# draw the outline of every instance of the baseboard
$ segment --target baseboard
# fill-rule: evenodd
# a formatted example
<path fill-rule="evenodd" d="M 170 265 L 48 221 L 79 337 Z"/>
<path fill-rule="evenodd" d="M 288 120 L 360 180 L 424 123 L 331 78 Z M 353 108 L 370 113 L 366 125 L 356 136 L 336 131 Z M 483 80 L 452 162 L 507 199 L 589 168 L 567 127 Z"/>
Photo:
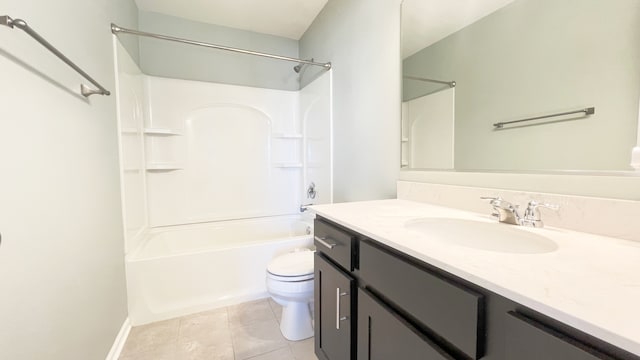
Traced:
<path fill-rule="evenodd" d="M 128 316 L 124 322 L 105 360 L 118 360 L 122 351 L 131 329 L 131 322 Z"/>

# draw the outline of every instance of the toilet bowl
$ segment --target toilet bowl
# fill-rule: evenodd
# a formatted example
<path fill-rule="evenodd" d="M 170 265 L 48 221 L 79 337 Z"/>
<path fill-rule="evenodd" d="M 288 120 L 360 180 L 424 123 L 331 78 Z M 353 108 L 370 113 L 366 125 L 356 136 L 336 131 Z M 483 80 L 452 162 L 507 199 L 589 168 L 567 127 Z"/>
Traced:
<path fill-rule="evenodd" d="M 312 322 L 311 303 L 313 302 L 314 284 L 313 251 L 309 249 L 303 249 L 284 254 L 272 259 L 267 268 L 267 289 L 274 301 L 282 306 L 282 317 L 280 321 L 280 330 L 286 339 L 295 341 L 312 337 L 314 333 Z"/>

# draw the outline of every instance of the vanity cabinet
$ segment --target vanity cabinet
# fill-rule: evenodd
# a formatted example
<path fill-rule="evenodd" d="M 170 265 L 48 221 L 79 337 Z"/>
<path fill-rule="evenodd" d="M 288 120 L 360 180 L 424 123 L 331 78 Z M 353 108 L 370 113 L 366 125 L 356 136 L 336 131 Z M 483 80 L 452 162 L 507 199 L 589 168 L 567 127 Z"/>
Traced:
<path fill-rule="evenodd" d="M 317 250 L 314 256 L 314 274 L 315 352 L 320 360 L 346 360 L 355 358 L 355 348 L 354 344 L 355 332 L 355 318 L 356 282 L 351 272 L 354 267 L 355 244 L 356 240 L 354 235 L 337 227 L 316 219 L 314 226 L 314 240 Z"/>
<path fill-rule="evenodd" d="M 541 359 L 550 360 L 588 360 L 615 359 L 598 350 L 574 339 L 537 321 L 516 312 L 511 311 L 507 314 L 506 323 L 506 359 L 535 360 Z"/>
<path fill-rule="evenodd" d="M 370 293 L 362 289 L 358 289 L 358 313 L 357 360 L 387 360 L 391 359 L 406 360 L 454 360 L 454 358 L 410 324 L 401 316 Z"/>
<path fill-rule="evenodd" d="M 315 292 L 315 349 L 319 358 L 327 360 L 352 358 L 352 342 L 353 330 L 351 325 L 353 320 L 352 314 L 353 310 L 351 302 L 353 292 L 355 288 L 355 280 L 320 254 L 316 253 L 314 258 L 315 274 L 314 280 Z"/>
<path fill-rule="evenodd" d="M 315 308 L 316 354 L 321 360 L 411 360 L 415 359 L 436 360 L 446 359 L 475 360 L 640 360 L 639 356 L 630 353 L 470 282 L 339 225 L 318 217 L 315 224 L 317 232 L 333 245 L 337 236 L 342 242 L 331 249 L 317 243 Z M 332 258 L 330 250 L 335 251 L 340 246 L 341 255 L 339 261 Z M 339 296 L 348 287 L 348 295 Z M 350 256 L 343 255 L 347 248 Z"/>
<path fill-rule="evenodd" d="M 451 353 L 478 360 L 483 354 L 484 320 L 484 296 L 458 283 L 447 280 L 429 271 L 419 264 L 401 260 L 372 241 L 365 240 L 360 243 L 360 268 L 359 277 L 368 289 L 378 294 L 400 311 L 404 312 L 408 318 L 421 327 L 434 338 L 438 338 Z"/>

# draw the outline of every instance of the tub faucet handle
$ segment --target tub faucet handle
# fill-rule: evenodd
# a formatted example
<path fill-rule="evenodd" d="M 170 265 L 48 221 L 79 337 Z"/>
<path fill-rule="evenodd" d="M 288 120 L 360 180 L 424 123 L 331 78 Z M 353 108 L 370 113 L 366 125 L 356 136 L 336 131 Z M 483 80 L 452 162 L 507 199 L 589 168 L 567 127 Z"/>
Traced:
<path fill-rule="evenodd" d="M 307 198 L 310 199 L 315 199 L 315 198 L 317 194 L 316 186 L 314 182 L 312 182 L 308 185 L 307 192 Z"/>

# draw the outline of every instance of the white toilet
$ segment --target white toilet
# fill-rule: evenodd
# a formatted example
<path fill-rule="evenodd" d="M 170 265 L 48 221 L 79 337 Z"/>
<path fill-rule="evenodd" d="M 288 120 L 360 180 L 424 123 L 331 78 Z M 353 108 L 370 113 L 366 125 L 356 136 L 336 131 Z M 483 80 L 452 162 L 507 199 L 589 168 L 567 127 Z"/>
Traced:
<path fill-rule="evenodd" d="M 309 249 L 300 249 L 276 257 L 268 264 L 266 281 L 268 291 L 273 299 L 283 307 L 280 329 L 284 337 L 292 341 L 302 340 L 313 336 L 314 332 L 312 322 L 311 305 L 313 301 L 314 289 L 314 276 L 313 251 Z"/>

